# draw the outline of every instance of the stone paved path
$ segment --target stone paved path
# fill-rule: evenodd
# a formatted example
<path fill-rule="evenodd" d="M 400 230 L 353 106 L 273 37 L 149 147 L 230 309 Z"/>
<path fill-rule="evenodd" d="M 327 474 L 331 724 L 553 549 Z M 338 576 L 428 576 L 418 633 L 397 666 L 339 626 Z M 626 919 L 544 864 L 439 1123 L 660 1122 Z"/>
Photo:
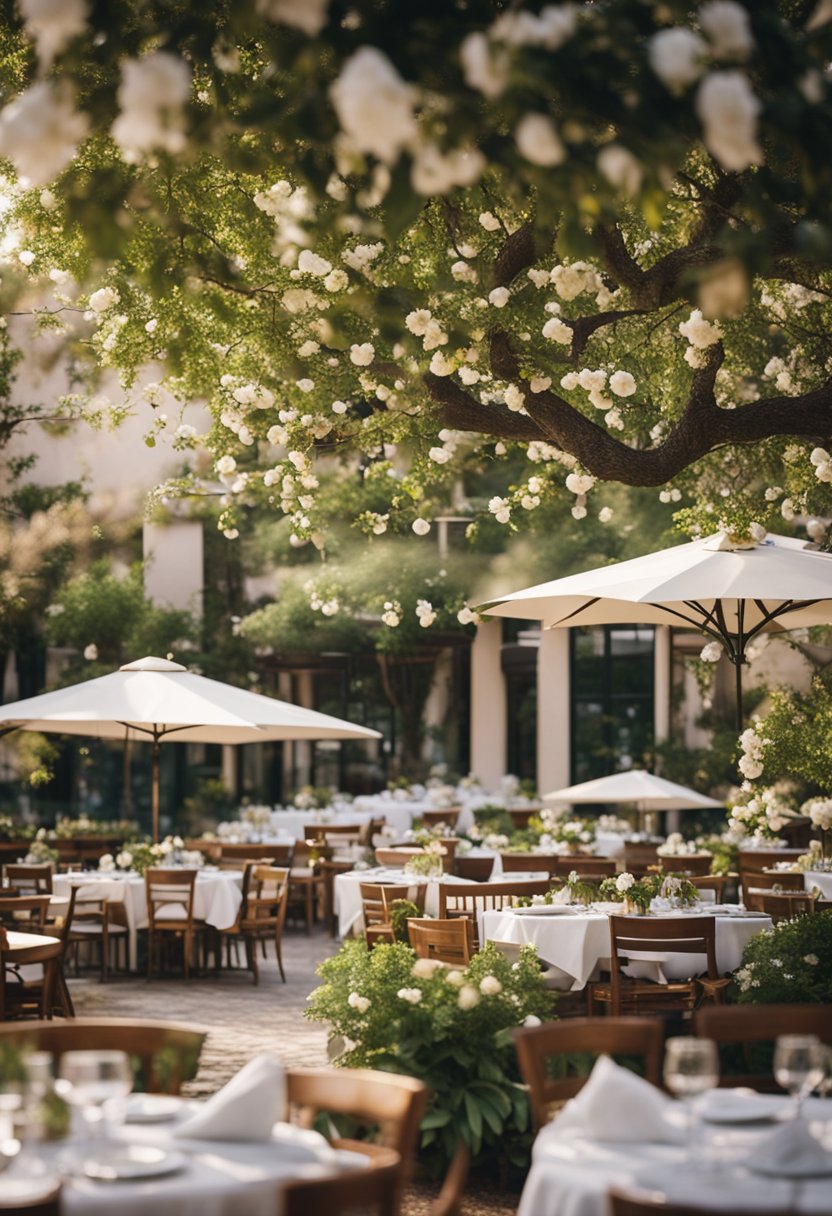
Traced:
<path fill-rule="evenodd" d="M 198 1075 L 186 1090 L 191 1094 L 204 1097 L 220 1088 L 252 1055 L 264 1051 L 274 1055 L 287 1065 L 318 1065 L 326 1063 L 326 1026 L 303 1018 L 306 999 L 316 985 L 315 968 L 336 949 L 335 942 L 321 930 L 308 935 L 291 927 L 284 933 L 283 956 L 286 984 L 282 983 L 273 957 L 260 961 L 260 983 L 255 988 L 248 971 L 224 971 L 217 977 L 194 978 L 188 983 L 178 978 L 153 979 L 149 984 L 144 977 L 117 978 L 101 985 L 96 978 L 69 978 L 69 983 L 78 1016 L 137 1016 L 181 1021 L 207 1028 L 209 1032 L 201 1057 Z M 464 1216 L 508 1216 L 516 1210 L 517 1195 L 503 1195 L 473 1183 L 469 1185 L 464 1204 Z M 410 1187 L 403 1216 L 426 1216 L 433 1191 L 428 1185 Z"/>

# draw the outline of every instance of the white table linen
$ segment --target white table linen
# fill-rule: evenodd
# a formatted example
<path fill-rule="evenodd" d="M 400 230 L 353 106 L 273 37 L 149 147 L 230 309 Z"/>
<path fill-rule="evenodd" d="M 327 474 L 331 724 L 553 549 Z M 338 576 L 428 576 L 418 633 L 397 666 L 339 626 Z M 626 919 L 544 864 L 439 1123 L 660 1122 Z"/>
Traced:
<path fill-rule="evenodd" d="M 361 1164 L 354 1154 L 337 1152 L 315 1133 L 289 1125 L 276 1124 L 270 1139 L 255 1142 L 188 1139 L 172 1135 L 178 1125 L 193 1113 L 195 1103 L 183 1103 L 182 1113 L 176 1120 L 152 1124 L 128 1124 L 110 1129 L 111 1139 L 182 1153 L 186 1159 L 185 1167 L 175 1174 L 138 1181 L 97 1181 L 81 1176 L 66 1180 L 62 1195 L 62 1210 L 65 1216 L 166 1216 L 279 1216 L 281 1182 L 329 1176 Z M 95 1156 L 88 1143 L 77 1140 L 37 1146 L 47 1172 L 69 1159 L 78 1166 L 86 1156 Z M 21 1162 L 3 1175 L 10 1179 L 25 1166 Z"/>
<path fill-rule="evenodd" d="M 832 900 L 832 872 L 816 871 L 808 871 L 804 873 L 804 884 L 807 891 L 817 888 L 821 893 L 822 898 L 826 900 Z"/>
<path fill-rule="evenodd" d="M 718 1169 L 710 1175 L 707 1164 L 697 1160 L 695 1180 L 685 1168 L 685 1147 L 663 1143 L 601 1140 L 559 1128 L 557 1118 L 540 1131 L 533 1147 L 532 1164 L 518 1208 L 518 1216 L 608 1216 L 607 1189 L 613 1186 L 627 1190 L 663 1190 L 673 1202 L 695 1202 L 704 1208 L 760 1214 L 770 1209 L 829 1214 L 832 1178 L 802 1178 L 789 1181 L 753 1173 L 744 1166 L 766 1137 L 776 1133 L 776 1123 L 700 1124 L 707 1154 L 712 1154 Z M 832 1149 L 832 1101 L 810 1098 L 804 1108 L 814 1134 L 820 1136 L 827 1149 Z M 784 1099 L 768 1094 L 773 1116 L 784 1109 Z M 622 1123 L 629 1118 L 629 1110 L 621 1110 Z"/>
<path fill-rule="evenodd" d="M 147 903 L 144 877 L 133 873 L 125 874 L 93 872 L 56 875 L 53 881 L 53 892 L 56 897 L 68 899 L 72 885 L 80 888 L 78 898 L 103 899 L 124 903 L 128 930 L 128 955 L 131 971 L 137 968 L 137 941 L 139 929 L 147 927 Z M 194 917 L 218 929 L 226 929 L 233 925 L 242 900 L 242 872 L 206 869 L 198 872 L 194 892 Z"/>
<path fill-rule="evenodd" d="M 515 913 L 510 910 L 485 912 L 480 915 L 480 940 L 510 941 L 519 944 L 534 943 L 541 959 L 573 978 L 572 990 L 582 989 L 603 963 L 608 963 L 610 954 L 609 918 L 606 913 L 589 909 L 558 915 Z M 744 946 L 751 937 L 772 924 L 769 917 L 744 917 L 717 910 L 713 913 L 716 917 L 716 952 L 718 969 L 722 973 L 735 970 L 740 964 Z M 661 960 L 661 971 L 666 979 L 684 978 L 706 969 L 705 957 L 670 953 Z M 651 978 L 662 979 L 657 971 Z M 708 909 L 702 909 L 699 914 L 707 913 Z"/>

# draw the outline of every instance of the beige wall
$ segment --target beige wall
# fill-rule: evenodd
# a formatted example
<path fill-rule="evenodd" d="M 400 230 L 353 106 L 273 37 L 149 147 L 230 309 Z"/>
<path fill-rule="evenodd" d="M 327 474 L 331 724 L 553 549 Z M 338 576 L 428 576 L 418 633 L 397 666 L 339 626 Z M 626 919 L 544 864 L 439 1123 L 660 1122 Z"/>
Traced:
<path fill-rule="evenodd" d="M 471 770 L 486 790 L 495 791 L 499 789 L 501 778 L 506 774 L 506 689 L 501 667 L 502 622 L 497 619 L 480 621 L 471 651 Z"/>

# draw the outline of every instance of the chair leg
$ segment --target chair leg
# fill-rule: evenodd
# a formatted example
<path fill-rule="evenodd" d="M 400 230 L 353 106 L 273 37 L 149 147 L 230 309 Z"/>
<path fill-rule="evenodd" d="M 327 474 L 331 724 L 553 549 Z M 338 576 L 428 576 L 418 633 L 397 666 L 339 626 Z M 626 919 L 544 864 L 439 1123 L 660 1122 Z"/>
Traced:
<path fill-rule="evenodd" d="M 276 934 L 275 937 L 275 950 L 276 958 L 282 980 L 285 984 L 286 980 L 282 960 L 282 944 L 280 936 Z"/>

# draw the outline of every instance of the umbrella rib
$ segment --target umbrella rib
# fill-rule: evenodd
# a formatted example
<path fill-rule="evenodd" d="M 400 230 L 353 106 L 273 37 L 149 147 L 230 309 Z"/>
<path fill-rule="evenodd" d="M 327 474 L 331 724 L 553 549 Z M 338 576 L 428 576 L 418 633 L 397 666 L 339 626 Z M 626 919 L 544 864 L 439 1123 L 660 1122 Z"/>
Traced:
<path fill-rule="evenodd" d="M 192 728 L 196 724 L 185 724 L 178 726 L 172 726 L 159 730 L 156 724 L 151 727 L 146 727 L 136 724 L 118 720 L 120 725 L 124 726 L 127 730 L 133 730 L 149 736 L 156 742 L 164 736 L 168 734 L 174 733 Z"/>

